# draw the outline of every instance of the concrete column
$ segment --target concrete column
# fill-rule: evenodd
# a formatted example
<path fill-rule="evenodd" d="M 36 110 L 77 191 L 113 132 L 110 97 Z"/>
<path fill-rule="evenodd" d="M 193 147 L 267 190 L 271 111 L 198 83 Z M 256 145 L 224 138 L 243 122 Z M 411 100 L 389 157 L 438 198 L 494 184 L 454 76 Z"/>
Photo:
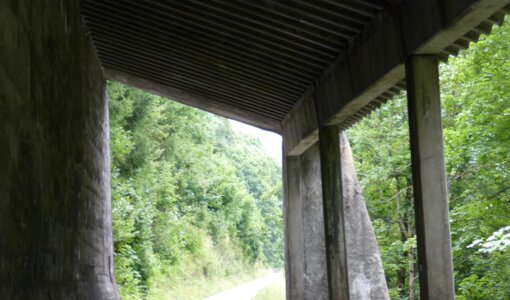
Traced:
<path fill-rule="evenodd" d="M 329 299 L 340 300 L 345 300 L 349 299 L 346 244 L 344 207 L 344 203 L 342 187 L 342 172 L 339 133 L 338 126 L 320 128 L 319 135 L 322 187 L 325 230 L 325 237 L 327 260 Z"/>
<path fill-rule="evenodd" d="M 341 168 L 342 176 L 343 202 L 345 221 L 345 229 L 348 269 L 349 289 L 350 299 L 361 300 L 390 300 L 389 295 L 377 243 L 364 198 L 357 176 L 354 166 L 353 154 L 346 136 L 342 133 L 340 137 Z"/>
<path fill-rule="evenodd" d="M 293 156 L 285 157 L 285 180 L 286 188 L 285 195 L 286 245 L 287 299 L 328 299 L 326 255 L 324 236 L 324 227 L 320 173 L 319 146 L 315 144 L 300 156 Z"/>
<path fill-rule="evenodd" d="M 287 299 L 370 299 L 385 300 L 389 299 L 385 278 L 374 233 L 356 174 L 351 149 L 345 136 L 334 127 L 327 127 L 320 130 L 320 142 L 315 144 L 299 156 L 289 156 L 284 158 L 284 180 L 285 198 L 284 202 L 286 249 Z"/>
<path fill-rule="evenodd" d="M 328 269 L 328 282 L 330 299 L 383 300 L 389 299 L 383 268 L 374 232 L 355 170 L 352 152 L 345 134 L 340 134 L 337 127 L 325 127 L 320 129 L 319 134 L 321 169 L 325 229 Z"/>
<path fill-rule="evenodd" d="M 79 0 L 55 1 L 7 0 L 0 3 L 0 299 L 119 299 L 113 272 L 113 251 L 111 226 L 108 106 L 105 94 L 105 80 L 90 42 L 84 33 L 79 10 Z"/>
<path fill-rule="evenodd" d="M 304 257 L 303 246 L 302 203 L 300 195 L 300 174 L 299 157 L 287 157 L 284 161 L 286 176 L 286 187 L 284 204 L 285 208 L 285 224 L 286 250 L 287 294 L 289 299 L 303 299 L 304 289 Z"/>
<path fill-rule="evenodd" d="M 452 259 L 448 212 L 447 185 L 445 171 L 441 117 L 438 65 L 436 56 L 412 56 L 406 64 L 406 75 L 408 94 L 408 101 L 412 166 L 418 249 L 418 260 L 420 279 L 420 289 L 421 299 L 445 300 L 454 299 L 454 293 Z"/>

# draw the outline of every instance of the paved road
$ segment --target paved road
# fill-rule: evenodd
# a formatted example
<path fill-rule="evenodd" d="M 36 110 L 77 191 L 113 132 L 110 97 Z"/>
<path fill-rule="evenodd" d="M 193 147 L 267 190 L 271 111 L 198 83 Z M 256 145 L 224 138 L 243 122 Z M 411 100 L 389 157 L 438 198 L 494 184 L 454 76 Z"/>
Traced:
<path fill-rule="evenodd" d="M 272 273 L 268 275 L 247 283 L 240 285 L 236 287 L 210 297 L 203 299 L 206 300 L 250 300 L 255 297 L 258 292 L 268 286 L 274 282 L 279 280 L 280 273 Z"/>

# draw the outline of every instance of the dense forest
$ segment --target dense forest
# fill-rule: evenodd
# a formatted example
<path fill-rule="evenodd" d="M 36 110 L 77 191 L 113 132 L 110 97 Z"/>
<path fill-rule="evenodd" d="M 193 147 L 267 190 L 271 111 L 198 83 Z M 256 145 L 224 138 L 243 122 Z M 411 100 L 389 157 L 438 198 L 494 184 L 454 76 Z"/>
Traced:
<path fill-rule="evenodd" d="M 162 286 L 162 293 L 179 292 L 179 284 L 194 284 L 191 280 L 220 278 L 253 270 L 256 266 L 280 268 L 283 264 L 283 254 L 281 196 L 281 170 L 276 161 L 263 152 L 259 141 L 253 138 L 234 131 L 227 120 L 123 85 L 111 83 L 109 87 L 113 227 L 116 277 L 123 299 L 160 298 L 157 294 L 158 286 Z"/>
<path fill-rule="evenodd" d="M 208 281 L 266 267 L 280 268 L 283 263 L 283 247 L 281 200 L 281 168 L 263 152 L 258 141 L 233 130 L 227 120 L 120 84 L 109 84 L 112 164 L 112 196 L 116 278 L 124 299 L 153 299 L 169 293 L 182 294 L 179 283 L 197 284 L 196 280 Z M 457 299 L 510 299 L 510 163 L 510 24 L 506 24 L 471 46 L 469 50 L 441 65 L 444 140 L 449 191 L 452 241 Z M 419 299 L 419 280 L 416 265 L 416 245 L 406 99 L 402 94 L 348 130 L 359 176 L 376 233 L 392 299 Z"/>
<path fill-rule="evenodd" d="M 491 35 L 484 37 L 459 56 L 440 66 L 445 156 L 448 181 L 455 283 L 457 299 L 480 299 L 503 300 L 510 299 L 510 79 L 510 22 L 496 29 Z M 416 245 L 410 160 L 406 96 L 401 95 L 347 131 L 352 146 L 358 173 L 379 244 L 392 299 L 419 299 L 419 281 L 416 265 Z"/>

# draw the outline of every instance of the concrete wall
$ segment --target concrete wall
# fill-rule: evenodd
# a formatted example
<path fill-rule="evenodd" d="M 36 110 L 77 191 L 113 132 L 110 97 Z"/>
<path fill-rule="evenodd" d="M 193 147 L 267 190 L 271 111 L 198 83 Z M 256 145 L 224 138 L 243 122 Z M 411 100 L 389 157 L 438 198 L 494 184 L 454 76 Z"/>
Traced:
<path fill-rule="evenodd" d="M 0 4 L 0 299 L 118 299 L 113 272 L 113 261 L 109 183 L 109 133 L 105 81 L 89 40 L 83 33 L 78 0 L 43 1 L 25 0 L 2 0 Z"/>

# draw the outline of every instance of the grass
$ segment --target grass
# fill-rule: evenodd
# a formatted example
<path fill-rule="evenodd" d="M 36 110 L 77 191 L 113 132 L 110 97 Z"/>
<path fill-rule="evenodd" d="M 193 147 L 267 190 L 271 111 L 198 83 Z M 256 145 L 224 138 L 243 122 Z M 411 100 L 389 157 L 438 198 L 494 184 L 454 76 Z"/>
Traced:
<path fill-rule="evenodd" d="M 230 243 L 228 239 L 223 240 L 218 243 L 214 244 L 208 235 L 202 235 L 202 245 L 201 250 L 191 255 L 180 256 L 178 263 L 168 266 L 161 265 L 156 272 L 152 274 L 146 299 L 149 300 L 189 300 L 202 299 L 239 285 L 270 273 L 272 271 L 265 269 L 268 267 L 258 263 L 252 264 L 243 260 L 242 252 L 240 248 L 234 244 Z"/>
<path fill-rule="evenodd" d="M 265 275 L 271 271 L 269 270 L 262 270 L 246 270 L 245 273 L 221 277 L 211 276 L 207 277 L 199 276 L 195 278 L 190 277 L 183 280 L 170 280 L 172 279 L 160 280 L 153 284 L 147 299 L 156 300 L 171 300 L 175 299 L 184 300 L 190 300 L 201 299 L 210 296 Z"/>
<path fill-rule="evenodd" d="M 160 264 L 151 275 L 145 300 L 192 300 L 205 298 L 269 274 L 274 271 L 268 270 L 266 265 L 259 263 L 253 264 L 243 260 L 242 252 L 239 247 L 231 243 L 226 239 L 214 244 L 208 235 L 204 234 L 201 239 L 202 243 L 200 250 L 192 254 L 180 256 L 178 262 L 168 265 Z M 261 298 L 264 299 L 274 299 L 272 298 Z"/>
<path fill-rule="evenodd" d="M 283 274 L 281 274 L 279 280 L 262 290 L 257 294 L 253 300 L 285 300 L 285 278 Z"/>

